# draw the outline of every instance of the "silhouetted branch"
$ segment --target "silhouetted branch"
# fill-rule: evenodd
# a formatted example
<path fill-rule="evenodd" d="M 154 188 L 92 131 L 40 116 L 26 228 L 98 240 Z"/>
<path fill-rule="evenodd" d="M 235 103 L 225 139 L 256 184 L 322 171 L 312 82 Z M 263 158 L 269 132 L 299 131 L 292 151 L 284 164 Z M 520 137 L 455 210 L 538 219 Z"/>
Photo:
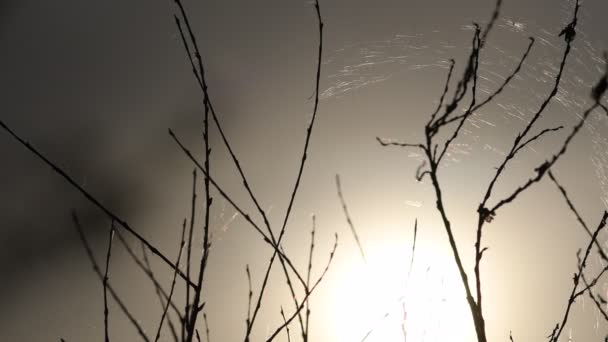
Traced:
<path fill-rule="evenodd" d="M 248 283 L 248 306 L 246 323 L 246 327 L 249 327 L 250 322 L 251 318 L 251 314 L 252 298 L 253 295 L 252 286 L 251 276 L 249 266 L 247 263 L 246 268 L 246 272 Z"/>
<path fill-rule="evenodd" d="M 305 294 L 305 295 L 296 311 L 280 326 L 276 329 L 274 333 L 268 338 L 266 342 L 272 341 L 283 329 L 287 327 L 300 312 L 304 308 L 305 304 L 316 288 L 321 282 L 324 278 L 333 260 L 336 250 L 338 246 L 338 236 L 339 235 L 335 234 L 335 242 L 330 254 L 329 259 L 324 270 L 317 280 L 313 285 Z"/>
<path fill-rule="evenodd" d="M 107 296 L 108 278 L 110 263 L 111 254 L 113 242 L 114 230 L 115 230 L 114 225 L 114 221 L 112 221 L 110 230 L 109 234 L 109 238 L 106 257 L 105 264 L 105 271 L 103 279 L 103 291 L 104 313 L 104 329 L 105 341 L 108 342 L 110 341 L 109 334 L 109 329 L 108 318 L 109 314 Z"/>
<path fill-rule="evenodd" d="M 97 199 L 80 185 L 69 175 L 62 169 L 50 160 L 25 140 L 18 135 L 1 120 L 0 121 L 0 126 L 22 145 L 38 158 L 52 168 L 52 170 L 66 180 L 69 184 L 83 195 L 88 201 L 101 210 L 111 219 L 117 223 L 121 227 L 143 243 L 154 254 L 159 257 L 175 271 L 176 266 L 163 254 L 147 240 L 136 231 L 125 221 L 112 212 Z M 191 286 L 196 287 L 182 272 L 178 270 L 178 274 Z"/>
<path fill-rule="evenodd" d="M 173 277 L 172 283 L 170 289 L 169 295 L 166 306 L 165 306 L 161 316 L 161 319 L 159 323 L 158 328 L 155 339 L 155 342 L 159 340 L 163 324 L 174 292 L 177 276 L 177 272 L 174 272 Z M 177 267 L 179 267 L 182 254 L 185 243 L 186 220 L 184 219 L 182 227 L 181 240 L 178 255 L 175 263 Z"/>
<path fill-rule="evenodd" d="M 315 244 L 316 219 L 316 218 L 313 214 L 312 218 L 311 239 L 310 249 L 309 250 L 308 266 L 306 278 L 306 283 L 307 287 L 310 287 L 310 281 L 312 270 L 312 265 L 313 255 Z M 306 301 L 306 311 L 305 328 L 305 332 L 303 338 L 303 342 L 307 342 L 309 335 L 310 315 L 311 311 L 310 308 L 309 301 Z"/>
<path fill-rule="evenodd" d="M 554 332 L 551 336 L 551 342 L 557 342 L 567 322 L 571 308 L 574 303 L 576 298 L 585 292 L 577 292 L 577 289 L 584 270 L 586 266 L 586 262 L 587 260 L 593 245 L 595 242 L 600 231 L 605 227 L 608 216 L 608 212 L 604 211 L 602 218 L 597 228 L 591 238 L 590 242 L 589 242 L 585 251 L 585 254 L 578 266 L 578 271 L 574 275 L 573 281 L 574 283 L 563 318 L 561 322 L 558 326 L 557 333 L 554 329 Z"/>
<path fill-rule="evenodd" d="M 549 177 L 556 186 L 562 195 L 568 206 L 575 216 L 577 220 L 591 238 L 593 234 L 579 213 L 570 199 L 564 187 L 558 182 L 556 178 L 550 169 L 548 172 Z M 603 260 L 608 262 L 608 258 L 599 242 L 600 241 L 595 240 L 595 244 L 598 250 L 598 252 Z"/>
<path fill-rule="evenodd" d="M 197 176 L 196 167 L 193 171 L 192 193 L 191 208 L 191 213 L 189 230 L 188 235 L 187 249 L 186 264 L 186 274 L 189 280 L 190 279 L 191 271 L 191 253 L 193 234 L 195 220 L 196 214 L 196 202 L 197 194 L 196 194 Z M 184 314 L 184 319 L 187 323 L 189 320 L 190 314 L 189 314 L 191 306 L 190 299 L 190 287 L 186 285 L 186 298 Z"/>
<path fill-rule="evenodd" d="M 608 313 L 605 308 L 606 302 L 607 301 L 600 296 L 599 294 L 597 299 L 593 294 L 591 290 L 591 286 L 588 285 L 590 285 L 586 279 L 586 278 L 583 273 L 581 277 L 586 287 L 590 288 L 588 294 L 594 303 L 597 309 L 601 314 L 607 323 L 608 321 Z"/>
<path fill-rule="evenodd" d="M 85 249 L 87 256 L 89 259 L 95 272 L 100 280 L 103 281 L 104 277 L 94 256 L 94 254 L 81 226 L 78 218 L 75 212 L 73 210 L 72 215 L 72 219 L 80 239 Z M 149 342 L 149 339 L 140 325 L 128 309 L 122 300 L 115 291 L 109 282 L 108 282 L 106 286 L 108 291 L 130 322 L 135 328 L 140 336 L 144 341 Z"/>
<path fill-rule="evenodd" d="M 169 300 L 169 296 L 157 280 L 154 274 L 144 246 L 142 244 L 142 250 L 143 258 L 145 265 L 140 266 L 144 271 L 151 279 L 155 286 L 155 291 L 159 300 L 162 309 L 164 310 L 166 300 L 169 303 L 177 316 L 181 324 L 182 340 L 184 339 L 184 329 L 185 325 L 183 324 L 184 320 L 181 313 L 173 301 Z M 175 326 L 169 314 L 166 319 L 175 342 L 178 342 L 179 340 Z M 141 262 L 138 259 L 128 247 L 127 249 L 137 263 Z M 118 235 L 120 239 L 122 239 L 121 235 Z M 124 242 L 127 247 L 126 242 Z"/>
<path fill-rule="evenodd" d="M 323 46 L 323 23 L 318 0 L 315 0 L 315 10 L 317 15 L 319 36 L 319 42 L 317 56 L 317 65 L 315 85 L 315 96 L 312 117 L 307 129 L 305 141 L 302 155 L 294 187 L 291 193 L 284 219 L 278 238 L 275 244 L 278 248 L 285 233 L 287 224 L 300 184 L 307 158 L 307 154 L 312 132 L 317 115 L 319 103 L 319 91 L 322 60 Z M 248 342 L 252 327 L 260 307 L 262 299 L 266 289 L 267 280 L 271 269 L 277 254 L 281 251 L 276 247 L 270 260 L 267 270 L 260 292 L 251 322 L 250 326 L 247 330 L 245 341 Z M 303 282 L 307 294 L 311 291 Z M 292 269 L 297 276 L 297 272 L 293 266 Z M 296 310 L 299 318 L 299 314 L 300 310 Z M 301 280 L 303 279 L 298 276 Z"/>
<path fill-rule="evenodd" d="M 407 147 L 423 148 L 425 147 L 421 144 L 415 144 L 400 142 L 391 140 L 383 139 L 385 138 L 376 137 L 376 140 L 383 146 L 390 146 Z"/>
<path fill-rule="evenodd" d="M 283 307 L 281 307 L 280 312 L 281 315 L 283 320 L 284 324 L 286 324 L 285 326 L 286 334 L 288 342 L 291 342 L 291 337 L 290 333 L 289 326 L 287 323 L 287 320 L 284 313 Z"/>
<path fill-rule="evenodd" d="M 340 179 L 340 175 L 336 174 L 335 179 L 338 197 L 339 197 L 342 207 L 347 223 L 356 242 L 364 262 L 367 263 L 366 257 L 361 243 L 357 232 L 355 228 L 349 213 L 342 191 Z"/>

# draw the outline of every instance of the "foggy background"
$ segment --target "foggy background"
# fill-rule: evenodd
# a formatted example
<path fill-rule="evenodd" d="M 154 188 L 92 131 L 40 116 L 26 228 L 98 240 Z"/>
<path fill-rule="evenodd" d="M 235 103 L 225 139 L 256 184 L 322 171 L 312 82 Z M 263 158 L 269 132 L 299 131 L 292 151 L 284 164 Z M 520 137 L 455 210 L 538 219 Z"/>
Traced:
<path fill-rule="evenodd" d="M 3 119 L 174 260 L 183 217 L 189 217 L 192 166 L 166 134 L 172 127 L 200 157 L 202 149 L 202 102 L 171 15 L 176 11 L 171 1 L 22 1 L 5 1 L 0 7 L 0 95 Z M 471 21 L 487 22 L 495 1 L 468 0 L 456 1 L 329 0 L 321 2 L 325 33 L 320 106 L 303 180 L 285 240 L 285 248 L 304 270 L 312 212 L 318 216 L 316 270 L 321 271 L 336 231 L 341 235 L 336 261 L 312 299 L 312 340 L 329 341 L 340 340 L 334 305 L 345 269 L 360 259 L 335 192 L 334 175 L 340 172 L 350 211 L 366 248 L 381 248 L 387 240 L 410 248 L 413 220 L 420 219 L 419 244 L 449 252 L 446 235 L 436 213 L 434 193 L 428 181 L 416 182 L 413 175 L 422 158 L 413 151 L 381 148 L 374 139 L 379 136 L 418 142 L 442 88 L 448 59 L 456 58 L 458 77 L 470 49 Z M 256 193 L 276 227 L 283 216 L 296 173 L 312 107 L 317 41 L 317 26 L 311 2 L 264 0 L 185 1 L 201 46 L 215 108 Z M 0 338 L 7 341 L 92 340 L 103 337 L 102 291 L 71 223 L 69 210 L 77 209 L 100 257 L 104 254 L 109 220 L 46 167 L 4 133 L 0 134 L 0 225 Z M 499 20 L 482 55 L 480 88 L 493 90 L 514 67 L 532 35 L 538 40 L 518 79 L 467 124 L 440 175 L 457 240 L 468 269 L 472 273 L 475 211 L 496 165 L 547 93 L 564 45 L 556 35 L 571 18 L 573 2 L 505 0 Z M 486 324 L 491 341 L 506 340 L 511 329 L 518 342 L 543 339 L 563 315 L 576 267 L 576 251 L 589 241 L 547 178 L 500 212 L 483 234 L 489 249 L 482 265 Z M 255 294 L 271 251 L 257 234 L 216 194 L 212 218 L 213 246 L 206 299 L 212 340 L 231 341 L 244 337 L 247 302 L 245 263 L 251 263 Z M 565 125 L 566 129 L 531 147 L 513 162 L 498 186 L 496 199 L 532 175 L 532 170 L 562 141 L 589 101 L 588 93 L 603 71 L 601 54 L 606 48 L 605 0 L 584 1 L 576 37 L 560 92 L 537 127 Z M 596 226 L 607 203 L 608 120 L 598 112 L 593 115 L 554 170 L 591 228 Z M 151 335 L 161 314 L 153 289 L 123 251 L 116 247 L 110 279 Z M 576 305 L 565 334 L 571 333 L 573 341 L 601 340 L 608 332 L 608 327 L 586 296 Z M 226 151 L 214 133 L 211 167 L 217 179 L 250 213 L 254 213 Z M 290 306 L 281 272 L 276 272 L 254 339 L 261 338 L 279 322 L 279 305 Z M 114 309 L 110 325 L 116 341 L 133 341 L 135 332 Z M 160 262 L 154 268 L 168 287 L 171 274 Z M 607 287 L 602 281 L 596 289 L 605 295 Z M 594 258 L 592 270 L 601 267 Z"/>

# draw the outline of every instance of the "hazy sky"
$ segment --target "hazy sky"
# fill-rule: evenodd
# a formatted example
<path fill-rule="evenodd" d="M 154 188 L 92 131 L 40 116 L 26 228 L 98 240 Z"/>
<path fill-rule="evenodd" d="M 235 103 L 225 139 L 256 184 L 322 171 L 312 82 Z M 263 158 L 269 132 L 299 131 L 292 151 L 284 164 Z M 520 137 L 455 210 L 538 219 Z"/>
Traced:
<path fill-rule="evenodd" d="M 394 303 L 402 290 L 396 285 L 406 273 L 414 219 L 419 218 L 419 253 L 416 262 L 418 308 L 434 308 L 418 314 L 421 323 L 440 331 L 463 329 L 450 335 L 452 340 L 465 339 L 472 325 L 459 288 L 445 233 L 436 213 L 434 193 L 428 181 L 417 183 L 413 175 L 422 158 L 413 151 L 381 148 L 375 141 L 376 135 L 418 142 L 443 84 L 448 59 L 455 58 L 459 75 L 470 47 L 472 21 L 487 22 L 495 1 L 467 0 L 321 0 L 325 28 L 320 107 L 303 181 L 284 246 L 304 270 L 312 215 L 317 214 L 316 272 L 320 271 L 330 249 L 334 231 L 341 235 L 337 257 L 326 279 L 312 299 L 312 339 L 318 341 L 358 341 Z M 190 214 L 191 165 L 170 140 L 166 128 L 173 128 L 199 156 L 201 151 L 201 99 L 173 21 L 173 1 L 47 1 L 9 1 L 0 4 L 0 98 L 4 107 L 0 118 L 42 150 L 95 195 L 173 258 L 182 219 Z M 225 129 L 262 204 L 276 227 L 282 218 L 297 169 L 312 106 L 317 40 L 316 18 L 310 1 L 276 1 L 215 0 L 186 2 L 205 58 L 213 101 Z M 109 220 L 11 138 L 0 133 L 0 211 L 2 230 L 0 245 L 0 339 L 9 341 L 92 340 L 103 337 L 102 292 L 71 224 L 69 213 L 73 207 L 81 214 L 100 258 L 103 254 Z M 480 89 L 493 90 L 516 64 L 532 35 L 538 40 L 520 75 L 495 103 L 473 116 L 441 171 L 448 211 L 468 270 L 472 274 L 475 210 L 494 170 L 516 135 L 548 92 L 564 43 L 556 36 L 571 16 L 571 0 L 505 0 L 499 21 L 482 56 Z M 485 233 L 488 250 L 483 266 L 486 324 L 491 341 L 506 341 L 511 329 L 517 342 L 543 339 L 563 315 L 576 265 L 576 251 L 589 241 L 548 179 L 543 181 L 498 214 Z M 217 194 L 212 216 L 213 247 L 206 300 L 213 341 L 238 341 L 244 334 L 247 303 L 245 264 L 252 266 L 254 290 L 258 289 L 270 250 L 251 228 Z M 579 29 L 560 92 L 538 126 L 572 125 L 589 102 L 588 93 L 602 71 L 601 52 L 607 48 L 606 1 L 588 0 L 583 3 Z M 608 201 L 608 119 L 596 112 L 554 170 L 591 227 L 596 226 Z M 110 278 L 152 336 L 161 313 L 152 288 L 123 251 L 117 248 Z M 567 134 L 564 130 L 521 154 L 497 188 L 499 196 L 521 183 Z M 572 341 L 598 341 L 608 333 L 608 327 L 587 298 L 578 302 L 564 339 L 571 333 Z M 221 185 L 250 212 L 254 212 L 217 134 L 212 134 L 212 169 Z M 255 337 L 260 339 L 280 321 L 279 306 L 292 310 L 281 273 L 276 272 Z M 342 213 L 334 185 L 334 175 L 340 172 L 348 205 L 371 263 L 364 267 Z M 114 309 L 110 320 L 115 341 L 132 341 L 136 333 Z M 391 341 L 399 322 L 384 320 L 368 341 Z M 168 287 L 171 273 L 159 263 L 155 268 Z M 428 296 L 428 288 L 447 298 L 448 305 Z M 597 290 L 606 295 L 608 282 L 602 281 Z M 594 257 L 592 270 L 601 267 Z"/>

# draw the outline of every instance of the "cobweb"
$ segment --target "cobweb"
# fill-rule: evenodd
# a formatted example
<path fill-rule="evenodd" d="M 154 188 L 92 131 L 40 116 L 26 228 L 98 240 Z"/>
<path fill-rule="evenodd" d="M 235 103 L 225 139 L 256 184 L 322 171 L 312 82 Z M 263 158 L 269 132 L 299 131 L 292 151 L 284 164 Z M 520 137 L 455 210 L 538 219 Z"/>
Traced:
<path fill-rule="evenodd" d="M 523 127 L 537 110 L 550 91 L 564 48 L 563 38 L 558 36 L 562 26 L 549 29 L 537 25 L 535 21 L 503 17 L 498 20 L 481 55 L 478 85 L 478 98 L 482 100 L 496 89 L 514 69 L 523 54 L 528 43 L 528 37 L 534 37 L 536 42 L 520 73 L 513 79 L 505 91 L 508 95 L 498 97 L 490 104 L 473 115 L 463 129 L 464 136 L 454 143 L 449 153 L 449 162 L 459 162 L 459 156 L 470 154 L 478 148 L 500 154 L 506 153 L 499 148 L 486 143 L 480 145 L 480 134 L 485 130 L 500 130 L 505 124 Z M 322 100 L 349 96 L 360 90 L 408 73 L 436 69 L 448 70 L 451 58 L 464 58 L 463 49 L 446 40 L 446 32 L 435 30 L 424 33 L 400 33 L 383 40 L 360 42 L 345 46 L 328 54 L 324 67 L 328 74 L 326 81 L 329 85 L 319 94 Z M 563 120 L 566 128 L 570 127 L 591 104 L 590 91 L 604 71 L 604 62 L 601 51 L 590 41 L 581 24 L 577 30 L 577 35 L 557 94 L 553 100 L 550 115 Z M 587 120 L 585 127 L 591 141 L 589 158 L 601 190 L 601 200 L 608 209 L 608 118 L 598 111 Z M 565 1 L 560 9 L 563 25 L 570 21 L 572 5 Z M 473 34 L 473 25 L 462 25 L 460 29 L 467 38 Z M 583 11 L 580 20 L 583 24 L 589 15 Z M 437 85 L 437 92 L 442 85 L 442 78 Z M 420 154 L 412 153 L 412 157 L 421 158 Z M 457 63 L 464 64 L 461 59 Z M 457 69 L 455 76 L 459 76 Z"/>
<path fill-rule="evenodd" d="M 516 67 L 528 43 L 528 37 L 534 37 L 536 42 L 521 71 L 505 90 L 508 96 L 498 96 L 490 105 L 473 115 L 463 130 L 465 134 L 454 144 L 449 152 L 449 162 L 457 162 L 463 156 L 482 150 L 504 155 L 505 150 L 487 143 L 480 143 L 481 132 L 490 131 L 498 132 L 504 126 L 523 127 L 536 112 L 551 90 L 565 45 L 562 37 L 558 37 L 559 31 L 570 21 L 572 4 L 563 0 L 561 10 L 562 26 L 549 28 L 539 26 L 534 21 L 521 18 L 502 17 L 497 22 L 481 55 L 478 85 L 478 98 L 482 100 L 500 86 Z M 457 63 L 463 64 L 463 47 L 457 47 L 444 38 L 449 34 L 438 30 L 421 33 L 400 33 L 383 40 L 360 42 L 343 47 L 330 53 L 323 67 L 330 72 L 325 81 L 328 86 L 320 95 L 323 100 L 350 96 L 363 89 L 409 73 L 436 69 L 448 71 L 451 57 L 457 59 Z M 585 17 L 591 16 L 583 10 L 580 18 L 576 36 L 557 95 L 552 101 L 550 113 L 544 114 L 556 119 L 569 130 L 591 104 L 590 91 L 604 72 L 605 64 L 601 50 L 592 43 L 584 29 Z M 604 112 L 596 111 L 587 120 L 581 135 L 587 135 L 591 145 L 586 148 L 589 167 L 593 168 L 603 205 L 608 209 L 608 119 Z M 470 37 L 473 33 L 472 25 L 464 25 L 459 28 L 463 36 Z M 608 296 L 608 283 L 603 283 L 597 290 L 603 296 Z M 407 200 L 406 205 L 420 207 L 421 203 Z M 421 161 L 423 156 L 412 152 L 409 156 Z M 443 85 L 443 78 L 437 83 L 437 92 Z M 599 312 L 595 328 L 599 328 Z M 547 150 L 543 154 L 555 153 Z M 521 129 L 514 129 L 514 135 Z M 598 259 L 600 266 L 606 266 Z"/>

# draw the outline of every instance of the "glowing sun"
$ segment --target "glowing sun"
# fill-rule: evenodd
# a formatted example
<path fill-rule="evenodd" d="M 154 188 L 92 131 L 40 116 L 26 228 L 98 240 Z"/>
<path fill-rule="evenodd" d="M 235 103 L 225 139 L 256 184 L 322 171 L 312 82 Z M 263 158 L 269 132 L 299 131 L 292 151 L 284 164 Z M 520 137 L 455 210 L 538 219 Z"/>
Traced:
<path fill-rule="evenodd" d="M 420 243 L 416 248 L 414 263 L 408 279 L 411 250 L 411 246 L 383 242 L 381 245 L 369 246 L 366 263 L 360 258 L 354 259 L 351 264 L 341 270 L 337 286 L 332 296 L 333 305 L 329 309 L 338 342 L 369 341 L 387 342 L 404 341 L 404 331 L 408 342 L 435 341 L 469 341 L 474 339 L 474 330 L 470 312 L 467 306 L 463 288 L 453 260 L 449 254 Z"/>

